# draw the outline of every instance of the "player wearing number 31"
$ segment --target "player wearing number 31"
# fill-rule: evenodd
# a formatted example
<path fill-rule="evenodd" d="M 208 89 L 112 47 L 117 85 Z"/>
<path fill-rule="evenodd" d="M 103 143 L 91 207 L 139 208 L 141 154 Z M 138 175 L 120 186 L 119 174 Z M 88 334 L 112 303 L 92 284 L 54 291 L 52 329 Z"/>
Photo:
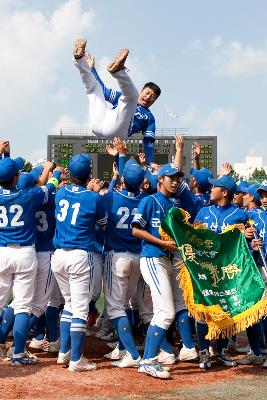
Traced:
<path fill-rule="evenodd" d="M 51 266 L 65 301 L 64 309 L 60 321 L 60 331 L 61 345 L 57 364 L 69 364 L 69 371 L 83 371 L 96 369 L 96 365 L 88 361 L 82 354 L 83 343 L 85 337 L 88 311 L 93 289 L 93 278 L 94 256 L 93 252 L 96 235 L 95 224 L 104 227 L 106 223 L 105 211 L 100 201 L 101 197 L 95 192 L 87 189 L 86 186 L 89 180 L 91 159 L 85 155 L 80 154 L 73 157 L 69 163 L 69 167 L 72 184 L 61 188 L 56 194 L 56 229 L 54 239 L 54 244 L 56 249 L 51 261 Z"/>

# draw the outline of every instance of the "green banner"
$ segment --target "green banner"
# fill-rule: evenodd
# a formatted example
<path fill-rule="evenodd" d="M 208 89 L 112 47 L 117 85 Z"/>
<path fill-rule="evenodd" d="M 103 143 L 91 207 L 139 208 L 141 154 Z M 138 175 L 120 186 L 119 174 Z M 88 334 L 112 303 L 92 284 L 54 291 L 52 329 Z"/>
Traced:
<path fill-rule="evenodd" d="M 181 256 L 181 262 L 177 262 L 180 270 L 179 276 L 184 293 L 184 300 L 190 314 L 199 320 L 205 320 L 209 326 L 209 332 L 207 338 L 211 339 L 217 337 L 221 334 L 228 337 L 243 330 L 247 327 L 255 323 L 262 317 L 267 314 L 267 295 L 265 285 L 251 254 L 245 237 L 240 228 L 235 226 L 229 227 L 221 234 L 211 231 L 201 224 L 192 225 L 188 223 L 188 215 L 184 210 L 173 207 L 167 214 L 161 224 L 162 237 L 168 239 L 168 236 L 175 240 Z"/>

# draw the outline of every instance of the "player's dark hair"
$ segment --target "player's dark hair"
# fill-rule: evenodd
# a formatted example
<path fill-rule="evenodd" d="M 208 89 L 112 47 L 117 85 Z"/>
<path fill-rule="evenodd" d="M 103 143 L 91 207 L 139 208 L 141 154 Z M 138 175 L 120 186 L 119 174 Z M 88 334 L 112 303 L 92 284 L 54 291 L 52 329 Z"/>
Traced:
<path fill-rule="evenodd" d="M 138 190 L 140 186 L 134 188 L 129 185 L 124 181 L 124 185 L 126 189 L 128 192 L 132 192 L 132 193 L 137 191 Z"/>
<path fill-rule="evenodd" d="M 160 87 L 156 84 L 152 82 L 147 82 L 144 86 L 142 90 L 143 90 L 148 87 L 149 88 L 154 91 L 155 95 L 156 93 L 157 99 L 160 96 L 161 92 L 161 91 Z"/>
<path fill-rule="evenodd" d="M 7 189 L 8 190 L 12 188 L 13 186 L 13 181 L 15 176 L 18 176 L 18 172 L 16 175 L 9 180 L 4 182 L 1 182 L 0 180 L 0 185 L 3 189 Z"/>
<path fill-rule="evenodd" d="M 84 186 L 85 188 L 87 184 L 89 179 L 89 175 L 85 178 L 79 178 L 71 176 L 70 177 L 72 183 L 79 186 Z"/>

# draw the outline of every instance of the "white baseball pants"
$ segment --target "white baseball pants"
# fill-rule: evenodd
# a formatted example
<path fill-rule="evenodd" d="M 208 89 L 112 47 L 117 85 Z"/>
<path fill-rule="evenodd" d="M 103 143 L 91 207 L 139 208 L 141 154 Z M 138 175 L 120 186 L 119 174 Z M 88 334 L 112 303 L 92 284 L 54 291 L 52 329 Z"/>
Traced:
<path fill-rule="evenodd" d="M 125 69 L 112 74 L 115 79 L 117 79 L 120 88 L 121 94 L 116 108 L 110 108 L 110 104 L 105 101 L 103 91 L 99 82 L 95 78 L 84 57 L 75 61 L 75 65 L 80 72 L 81 77 L 86 89 L 86 93 L 89 100 L 89 112 L 91 129 L 96 136 L 102 138 L 113 138 L 117 136 L 123 139 L 127 137 L 129 126 L 136 109 L 138 97 L 138 92 Z"/>

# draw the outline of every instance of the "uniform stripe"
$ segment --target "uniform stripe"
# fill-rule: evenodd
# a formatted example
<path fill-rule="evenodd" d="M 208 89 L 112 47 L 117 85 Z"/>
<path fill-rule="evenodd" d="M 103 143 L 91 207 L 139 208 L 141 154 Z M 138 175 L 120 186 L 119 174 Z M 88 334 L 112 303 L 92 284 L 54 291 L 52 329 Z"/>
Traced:
<path fill-rule="evenodd" d="M 161 293 L 156 280 L 155 278 L 155 274 L 152 268 L 151 269 L 150 258 L 146 258 L 148 269 L 150 273 L 152 279 L 154 283 L 155 287 L 161 296 Z"/>

